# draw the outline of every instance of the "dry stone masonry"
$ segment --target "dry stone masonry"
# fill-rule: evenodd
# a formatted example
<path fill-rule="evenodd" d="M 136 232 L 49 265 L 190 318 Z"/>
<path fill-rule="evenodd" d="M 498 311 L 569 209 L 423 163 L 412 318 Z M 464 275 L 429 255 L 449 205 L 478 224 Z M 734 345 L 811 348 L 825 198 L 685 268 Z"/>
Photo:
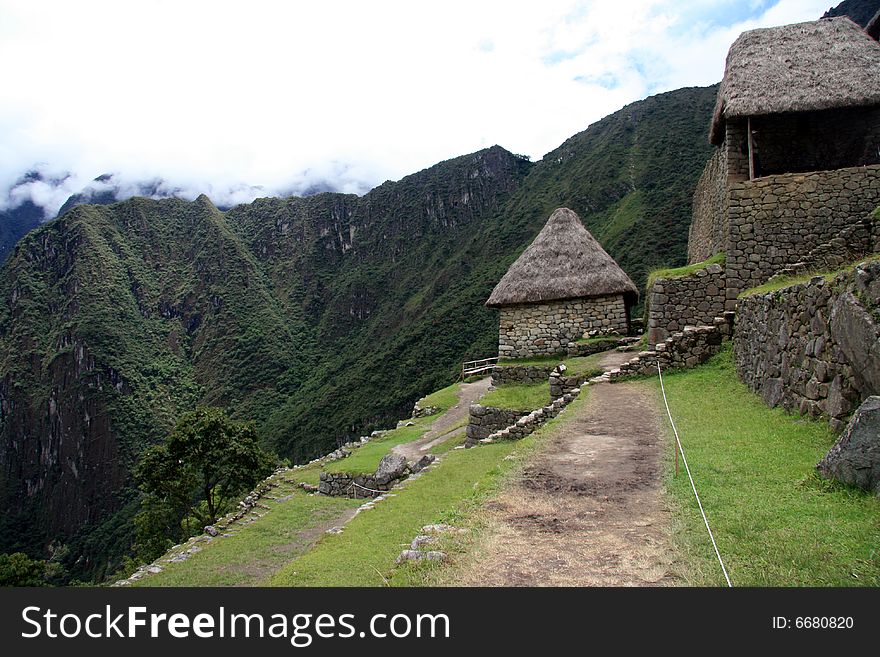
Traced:
<path fill-rule="evenodd" d="M 467 441 L 464 446 L 471 447 L 479 441 L 488 437 L 493 433 L 516 422 L 521 418 L 528 415 L 528 411 L 504 409 L 474 404 L 469 408 L 469 423 L 466 430 Z"/>
<path fill-rule="evenodd" d="M 628 331 L 627 309 L 622 294 L 596 297 L 502 307 L 499 328 L 499 357 L 504 358 L 522 358 L 540 355 L 551 355 L 565 353 L 569 343 L 577 341 L 586 332 L 597 329 L 607 333 L 616 332 L 626 335 Z"/>
<path fill-rule="evenodd" d="M 726 253 L 727 286 L 733 290 L 742 291 L 764 283 L 778 271 L 800 261 L 817 247 L 834 239 L 847 227 L 869 217 L 880 204 L 880 165 L 798 174 L 781 174 L 738 183 L 731 186 L 729 204 L 729 243 Z M 861 256 L 871 252 L 871 244 L 860 245 Z M 736 302 L 728 300 L 729 308 Z"/>
<path fill-rule="evenodd" d="M 781 405 L 788 410 L 815 417 L 828 417 L 834 430 L 841 430 L 852 411 L 868 396 L 880 393 L 880 261 L 864 263 L 830 281 L 820 277 L 773 292 L 748 296 L 741 300 L 734 339 L 736 366 L 741 379 L 754 390 L 771 406 Z"/>
<path fill-rule="evenodd" d="M 492 372 L 492 386 L 498 386 L 508 384 L 522 384 L 526 385 L 542 383 L 547 380 L 554 368 L 554 365 L 514 365 L 502 364 L 494 368 Z"/>
<path fill-rule="evenodd" d="M 666 340 L 671 334 L 683 330 L 686 326 L 711 325 L 715 317 L 723 315 L 727 298 L 724 268 L 719 264 L 712 264 L 689 275 L 675 278 L 660 278 L 655 280 L 648 294 L 648 342 L 653 345 Z"/>
<path fill-rule="evenodd" d="M 659 360 L 662 369 L 694 367 L 705 362 L 720 351 L 723 340 L 729 337 L 732 331 L 733 313 L 728 311 L 724 316 L 714 318 L 711 325 L 688 327 L 682 331 L 674 333 L 663 342 L 656 344 L 655 349 L 641 352 L 631 360 L 590 381 L 592 382 L 614 382 L 633 376 L 654 376 L 657 372 L 657 364 Z"/>
<path fill-rule="evenodd" d="M 577 388 L 554 400 L 548 405 L 533 411 L 521 417 L 512 424 L 492 433 L 484 439 L 472 441 L 468 440 L 465 447 L 471 447 L 481 444 L 491 443 L 500 440 L 516 440 L 521 439 L 529 435 L 549 420 L 555 417 L 580 394 L 581 389 Z"/>

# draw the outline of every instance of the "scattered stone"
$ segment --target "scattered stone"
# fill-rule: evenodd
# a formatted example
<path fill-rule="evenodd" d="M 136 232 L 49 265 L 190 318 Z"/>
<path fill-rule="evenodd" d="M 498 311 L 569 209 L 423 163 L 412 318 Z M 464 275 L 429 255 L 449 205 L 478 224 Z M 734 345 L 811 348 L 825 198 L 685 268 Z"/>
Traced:
<path fill-rule="evenodd" d="M 413 473 L 419 472 L 434 462 L 437 458 L 432 454 L 425 454 L 414 464 L 410 468 Z"/>
<path fill-rule="evenodd" d="M 204 533 L 207 534 L 212 537 L 217 536 L 219 533 L 217 529 L 212 525 L 209 525 L 204 527 Z"/>
<path fill-rule="evenodd" d="M 422 551 L 409 549 L 402 551 L 396 561 L 396 563 L 400 564 L 406 561 L 439 561 L 446 558 L 446 554 L 441 551 Z"/>
<path fill-rule="evenodd" d="M 163 569 L 160 566 L 154 565 L 147 567 L 146 571 L 151 574 L 156 574 L 161 573 Z"/>
<path fill-rule="evenodd" d="M 438 539 L 434 536 L 426 535 L 417 535 L 413 540 L 410 547 L 414 550 L 418 550 L 422 546 L 424 545 L 437 543 Z"/>
<path fill-rule="evenodd" d="M 408 464 L 405 456 L 392 452 L 383 457 L 379 464 L 375 473 L 375 479 L 380 484 L 387 484 L 393 480 L 401 478 L 405 474 L 408 469 Z"/>

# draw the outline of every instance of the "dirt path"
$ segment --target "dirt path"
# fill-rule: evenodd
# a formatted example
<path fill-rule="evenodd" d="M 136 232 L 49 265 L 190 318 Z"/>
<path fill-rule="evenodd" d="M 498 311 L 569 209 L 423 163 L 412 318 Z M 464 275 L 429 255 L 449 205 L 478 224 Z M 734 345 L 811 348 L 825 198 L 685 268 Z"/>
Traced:
<path fill-rule="evenodd" d="M 438 418 L 434 422 L 431 429 L 420 438 L 415 441 L 393 447 L 394 452 L 402 455 L 412 463 L 418 460 L 433 447 L 457 434 L 465 431 L 465 426 L 457 426 L 467 419 L 470 405 L 475 402 L 486 393 L 491 383 L 491 377 L 486 377 L 475 382 L 462 384 L 460 392 L 459 401 Z"/>
<path fill-rule="evenodd" d="M 641 382 L 591 385 L 587 400 L 568 409 L 570 415 L 528 465 L 519 479 L 487 504 L 489 531 L 472 562 L 465 566 L 459 582 L 468 585 L 525 586 L 665 586 L 677 583 L 669 571 L 673 556 L 667 532 L 669 518 L 662 499 L 662 438 L 660 416 L 651 389 Z M 617 352 L 612 352 L 604 365 L 607 369 L 619 365 Z"/>

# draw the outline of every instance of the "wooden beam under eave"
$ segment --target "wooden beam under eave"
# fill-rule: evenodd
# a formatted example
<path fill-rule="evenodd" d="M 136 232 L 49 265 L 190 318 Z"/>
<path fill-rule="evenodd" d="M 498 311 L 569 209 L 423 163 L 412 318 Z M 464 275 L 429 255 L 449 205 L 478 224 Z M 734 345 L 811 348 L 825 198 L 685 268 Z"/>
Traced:
<path fill-rule="evenodd" d="M 752 130 L 751 123 L 751 117 L 747 117 L 747 144 L 748 152 L 749 174 L 749 180 L 753 180 L 755 177 L 754 163 Z"/>

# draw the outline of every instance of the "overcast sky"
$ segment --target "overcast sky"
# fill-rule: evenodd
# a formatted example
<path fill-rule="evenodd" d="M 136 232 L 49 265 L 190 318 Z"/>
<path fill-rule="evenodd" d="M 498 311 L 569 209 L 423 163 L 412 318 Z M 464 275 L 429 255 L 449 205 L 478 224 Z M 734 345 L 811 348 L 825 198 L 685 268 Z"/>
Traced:
<path fill-rule="evenodd" d="M 536 160 L 593 122 L 635 100 L 680 87 L 712 84 L 722 77 L 727 47 L 742 30 L 817 19 L 835 0 L 658 0 L 422 1 L 142 0 L 0 0 L 0 191 L 8 189 L 22 173 L 40 163 L 45 173 L 70 172 L 75 175 L 57 192 L 35 186 L 20 191 L 57 210 L 67 195 L 101 173 L 112 172 L 129 181 L 161 177 L 193 194 L 203 190 L 218 202 L 245 201 L 258 194 L 248 186 L 262 186 L 264 195 L 305 189 L 311 183 L 328 179 L 340 190 L 361 193 L 387 179 L 396 179 L 440 161 L 496 144 Z"/>

